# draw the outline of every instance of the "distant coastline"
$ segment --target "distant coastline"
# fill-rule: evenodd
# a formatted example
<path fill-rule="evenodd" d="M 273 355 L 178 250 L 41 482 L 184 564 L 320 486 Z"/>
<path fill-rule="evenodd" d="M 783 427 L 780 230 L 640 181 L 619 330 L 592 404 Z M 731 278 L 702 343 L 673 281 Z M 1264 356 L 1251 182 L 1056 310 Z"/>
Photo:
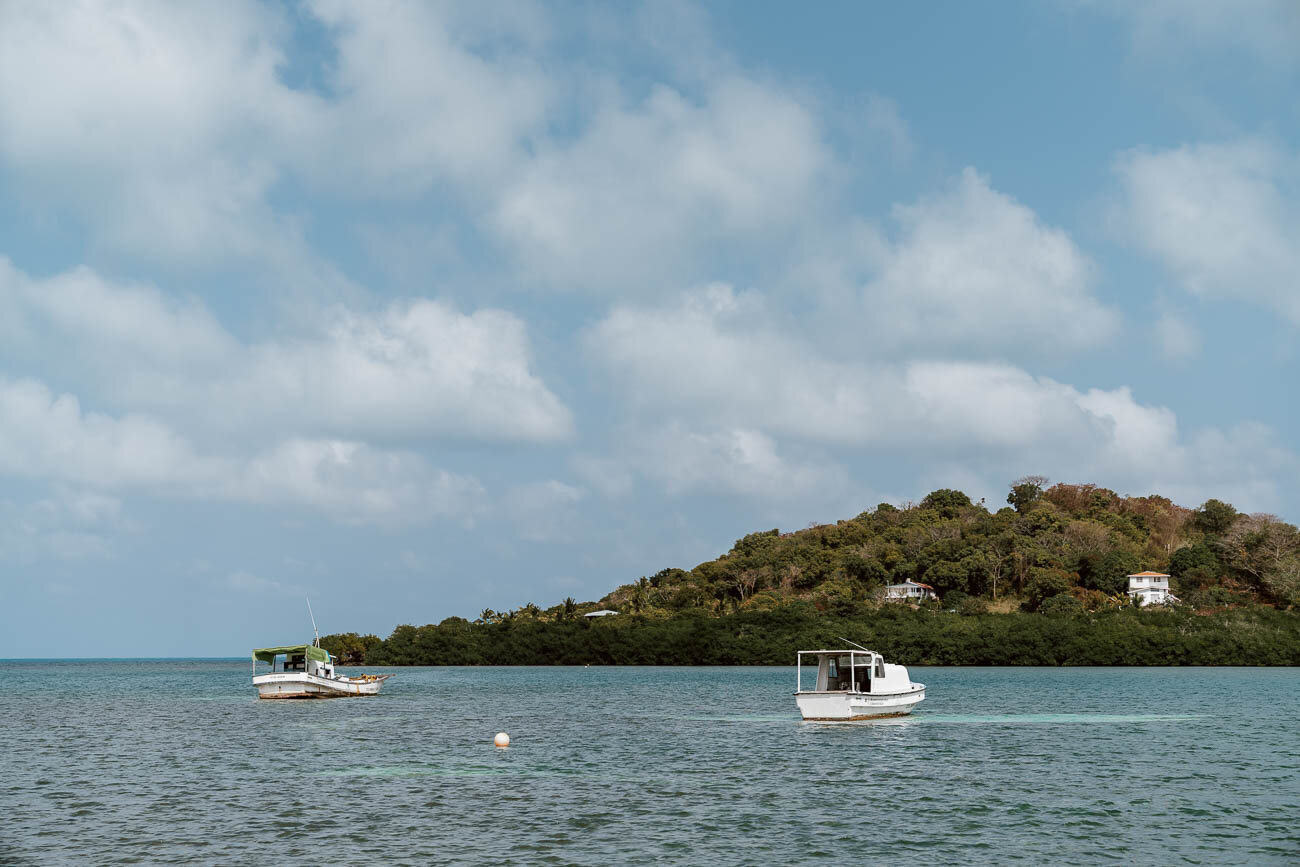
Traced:
<path fill-rule="evenodd" d="M 1214 498 L 1192 510 L 1157 495 L 1129 498 L 1091 484 L 1047 486 L 1043 477 L 1026 477 L 1011 483 L 1006 506 L 992 512 L 957 489 L 940 489 L 903 508 L 884 503 L 851 519 L 786 533 L 774 529 L 744 535 L 726 554 L 688 570 L 669 568 L 620 586 L 594 602 L 565 601 L 545 609 L 530 603 L 509 611 L 484 610 L 474 621 L 452 616 L 435 625 L 397 627 L 388 638 L 350 633 L 327 636 L 322 643 L 346 663 L 378 665 L 567 664 L 788 664 L 798 649 L 827 645 L 841 635 L 868 644 L 898 663 L 922 665 L 1300 665 L 1300 530 L 1270 515 L 1247 515 Z M 1159 606 L 1140 607 L 1151 599 L 1152 574 L 1160 584 Z"/>
<path fill-rule="evenodd" d="M 353 635 L 323 636 L 321 644 L 353 665 L 792 665 L 797 649 L 837 645 L 841 635 L 875 649 L 891 660 L 910 665 L 1073 666 L 1300 666 L 1300 616 L 1266 609 L 1228 611 L 1205 615 L 1184 611 L 1129 610 L 1088 615 L 988 614 L 971 616 L 897 606 L 866 616 L 827 615 L 793 606 L 784 610 L 737 613 L 721 617 L 687 616 L 660 621 L 638 616 L 600 618 L 588 621 L 475 624 L 455 617 L 436 626 L 399 626 L 387 640 Z M 359 641 L 370 645 L 358 653 Z"/>

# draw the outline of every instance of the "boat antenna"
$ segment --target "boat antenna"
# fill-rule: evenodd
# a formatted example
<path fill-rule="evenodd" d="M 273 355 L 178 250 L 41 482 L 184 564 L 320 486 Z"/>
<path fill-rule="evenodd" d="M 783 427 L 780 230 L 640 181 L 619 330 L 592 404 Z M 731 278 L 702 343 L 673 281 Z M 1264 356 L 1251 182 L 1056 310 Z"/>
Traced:
<path fill-rule="evenodd" d="M 857 648 L 869 653 L 873 652 L 866 648 L 847 639 L 841 637 L 840 640 Z"/>
<path fill-rule="evenodd" d="M 306 597 L 310 616 L 312 621 L 313 629 L 315 636 L 314 646 L 319 646 L 320 639 L 315 620 L 314 619 L 314 614 L 311 607 L 309 595 Z"/>

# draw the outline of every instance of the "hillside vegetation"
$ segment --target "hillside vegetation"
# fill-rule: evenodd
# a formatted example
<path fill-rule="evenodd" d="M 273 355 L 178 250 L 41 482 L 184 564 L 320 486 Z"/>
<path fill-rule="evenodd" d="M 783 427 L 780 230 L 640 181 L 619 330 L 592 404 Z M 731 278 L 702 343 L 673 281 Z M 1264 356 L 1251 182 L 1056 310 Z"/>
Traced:
<path fill-rule="evenodd" d="M 724 555 L 688 570 L 669 568 L 620 586 L 596 602 L 568 600 L 545 609 L 529 604 L 505 613 L 486 609 L 475 621 L 451 617 L 436 626 L 399 626 L 388 639 L 352 634 L 329 636 L 321 642 L 346 661 L 372 664 L 785 663 L 799 650 L 843 635 L 867 640 L 899 662 L 952 664 L 1299 664 L 1300 648 L 1300 530 L 1269 515 L 1247 515 L 1216 499 L 1190 510 L 1159 496 L 1125 497 L 1093 485 L 1054 485 L 1030 476 L 1013 484 L 1004 507 L 992 512 L 957 490 L 941 489 L 901 508 L 886 503 L 850 519 L 785 534 L 776 529 L 744 536 Z M 1126 575 L 1148 569 L 1169 573 L 1179 602 L 1162 611 L 1136 611 L 1127 595 Z M 882 602 L 884 585 L 909 579 L 932 585 L 941 599 L 918 606 Z M 618 617 L 585 618 L 581 615 L 604 607 L 619 611 Z"/>

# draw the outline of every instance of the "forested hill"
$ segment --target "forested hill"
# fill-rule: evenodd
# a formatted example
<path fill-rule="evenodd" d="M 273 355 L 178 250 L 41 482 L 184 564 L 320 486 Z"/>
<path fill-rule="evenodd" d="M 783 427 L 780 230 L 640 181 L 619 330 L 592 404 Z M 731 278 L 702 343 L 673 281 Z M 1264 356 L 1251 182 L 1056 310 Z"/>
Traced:
<path fill-rule="evenodd" d="M 399 626 L 388 639 L 351 634 L 326 637 L 324 645 L 351 662 L 446 664 L 476 663 L 785 661 L 788 640 L 814 638 L 833 622 L 888 645 L 899 630 L 915 632 L 900 661 L 923 662 L 956 650 L 939 636 L 985 648 L 984 655 L 955 662 L 1016 661 L 989 657 L 987 641 L 1005 639 L 1004 631 L 1069 632 L 1055 639 L 1082 641 L 1068 660 L 1048 654 L 1036 662 L 1103 662 L 1111 656 L 1086 647 L 1104 622 L 1116 642 L 1116 628 L 1151 651 L 1173 656 L 1152 662 L 1270 662 L 1265 642 L 1245 651 L 1239 640 L 1201 642 L 1206 659 L 1185 653 L 1188 634 L 1206 635 L 1248 623 L 1252 631 L 1282 630 L 1270 638 L 1299 662 L 1300 530 L 1270 515 L 1247 515 L 1216 499 L 1188 509 L 1160 496 L 1126 497 L 1093 485 L 1053 485 L 1032 476 L 1012 484 L 1006 507 L 991 511 L 956 490 L 942 489 L 902 508 L 885 503 L 854 518 L 784 534 L 776 529 L 743 536 L 726 554 L 688 570 L 673 567 L 623 585 L 598 600 L 581 604 L 571 599 L 544 609 L 532 603 L 505 613 L 486 610 L 473 622 L 453 617 L 436 626 Z M 1126 575 L 1145 570 L 1165 571 L 1180 602 L 1168 612 L 1134 612 L 1126 593 Z M 884 585 L 909 579 L 931 585 L 941 598 L 915 611 L 882 600 Z M 718 648 L 748 629 L 763 634 L 718 657 Z M 607 608 L 620 612 L 617 617 L 583 618 L 584 613 Z M 1155 638 L 1163 623 L 1170 634 Z"/>

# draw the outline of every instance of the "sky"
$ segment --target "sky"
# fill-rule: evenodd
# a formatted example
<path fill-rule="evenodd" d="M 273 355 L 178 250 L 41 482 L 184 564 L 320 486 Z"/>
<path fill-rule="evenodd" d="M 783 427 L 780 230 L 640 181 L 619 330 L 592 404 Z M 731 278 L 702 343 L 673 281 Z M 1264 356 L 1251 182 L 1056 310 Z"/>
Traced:
<path fill-rule="evenodd" d="M 1300 6 L 1289 0 L 1048 0 L 996 3 L 649 3 L 45 2 L 0 1 L 0 657 L 242 656 L 252 647 L 310 639 L 308 593 L 321 630 L 389 633 L 397 625 L 599 596 L 641 576 L 714 558 L 749 531 L 802 529 L 952 487 L 999 508 L 1012 481 L 1029 473 L 1197 506 L 1208 498 L 1300 520 L 1300 50 Z"/>

